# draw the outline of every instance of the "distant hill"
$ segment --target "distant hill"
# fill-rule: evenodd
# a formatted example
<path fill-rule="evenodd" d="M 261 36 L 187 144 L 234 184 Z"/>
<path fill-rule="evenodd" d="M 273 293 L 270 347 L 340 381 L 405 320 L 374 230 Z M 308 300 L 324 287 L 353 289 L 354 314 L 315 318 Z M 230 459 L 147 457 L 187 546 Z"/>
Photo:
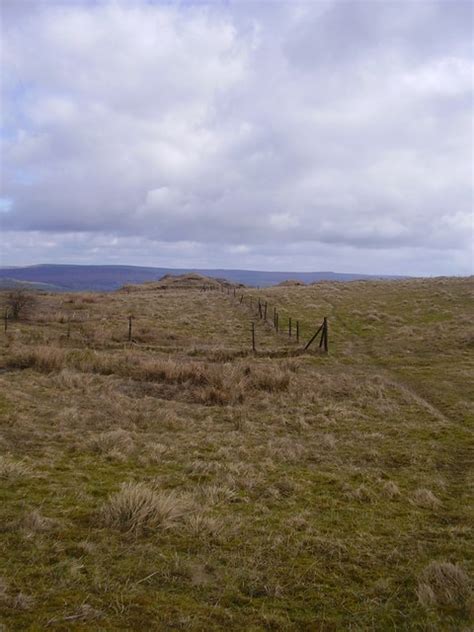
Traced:
<path fill-rule="evenodd" d="M 0 290 L 5 290 L 20 289 L 40 291 L 51 292 L 59 292 L 66 291 L 66 288 L 47 283 L 21 280 L 0 276 Z"/>
<path fill-rule="evenodd" d="M 234 283 L 240 283 L 251 286 L 258 286 L 262 287 L 274 285 L 290 279 L 307 283 L 326 280 L 331 281 L 345 281 L 379 279 L 394 279 L 403 277 L 397 277 L 328 272 L 324 271 L 316 272 L 282 272 L 243 270 L 176 268 L 146 267 L 114 265 L 78 265 L 42 264 L 33 266 L 0 268 L 0 283 L 5 279 L 16 282 L 42 283 L 54 286 L 53 290 L 74 291 L 88 290 L 95 291 L 109 291 L 118 289 L 126 284 L 135 284 L 152 281 L 156 281 L 168 274 L 175 275 L 189 273 L 197 273 L 207 277 L 222 278 Z"/>

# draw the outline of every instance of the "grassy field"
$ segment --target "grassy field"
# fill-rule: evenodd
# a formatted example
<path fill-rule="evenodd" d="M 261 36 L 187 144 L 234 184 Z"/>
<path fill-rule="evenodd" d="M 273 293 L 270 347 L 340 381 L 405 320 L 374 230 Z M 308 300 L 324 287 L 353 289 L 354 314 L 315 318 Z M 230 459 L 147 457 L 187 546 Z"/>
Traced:
<path fill-rule="evenodd" d="M 11 322 L 0 343 L 0 630 L 305 630 L 312 631 L 397 630 L 464 631 L 473 630 L 472 463 L 473 376 L 472 279 L 435 279 L 389 282 L 321 283 L 313 286 L 244 290 L 246 300 L 259 297 L 279 309 L 282 331 L 289 316 L 300 321 L 301 345 L 256 318 L 238 298 L 216 291 L 146 289 L 106 294 L 53 294 L 40 296 L 28 319 Z M 326 315 L 329 320 L 329 354 L 320 354 L 315 344 L 306 354 L 297 353 Z M 250 319 L 256 322 L 257 355 L 251 353 Z M 127 342 L 128 315 L 133 315 L 133 342 Z"/>

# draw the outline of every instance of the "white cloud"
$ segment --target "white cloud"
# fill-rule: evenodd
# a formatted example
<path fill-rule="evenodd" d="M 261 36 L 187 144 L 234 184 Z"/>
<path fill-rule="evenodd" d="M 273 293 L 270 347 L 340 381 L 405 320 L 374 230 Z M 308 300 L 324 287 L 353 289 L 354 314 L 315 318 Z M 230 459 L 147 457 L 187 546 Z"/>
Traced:
<path fill-rule="evenodd" d="M 360 271 L 400 272 L 405 265 L 407 249 L 416 249 L 412 273 L 422 269 L 433 253 L 445 250 L 458 267 L 445 264 L 447 270 L 467 272 L 471 263 L 472 153 L 471 127 L 472 75 L 466 5 L 438 2 L 393 4 L 389 3 L 245 4 L 184 5 L 137 2 L 46 2 L 21 10 L 15 3 L 5 2 L 2 97 L 4 128 L 2 151 L 4 197 L 13 201 L 0 214 L 5 233 L 11 240 L 36 233 L 39 241 L 28 242 L 32 261 L 47 255 L 46 234 L 66 234 L 69 251 L 50 238 L 51 257 L 66 261 L 78 256 L 77 244 L 93 259 L 122 257 L 139 262 L 147 251 L 150 265 L 163 263 L 162 257 L 195 262 L 227 261 L 236 266 L 282 267 L 295 243 L 302 255 L 285 263 L 301 269 L 346 265 L 352 269 L 350 256 L 362 261 Z M 13 263 L 19 252 L 12 241 L 5 263 Z M 89 253 L 85 241 L 101 245 Z"/>

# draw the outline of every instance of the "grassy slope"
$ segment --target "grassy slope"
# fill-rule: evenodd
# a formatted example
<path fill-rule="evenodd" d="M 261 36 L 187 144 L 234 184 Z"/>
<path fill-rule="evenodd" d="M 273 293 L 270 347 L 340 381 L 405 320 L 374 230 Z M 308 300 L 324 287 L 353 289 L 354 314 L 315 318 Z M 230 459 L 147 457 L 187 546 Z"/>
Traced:
<path fill-rule="evenodd" d="M 0 401 L 0 511 L 4 549 L 0 562 L 0 611 L 8 630 L 70 629 L 297 630 L 469 630 L 469 604 L 466 599 L 418 600 L 419 576 L 431 561 L 449 561 L 472 573 L 469 452 L 473 335 L 469 330 L 470 280 L 443 279 L 430 281 L 366 282 L 246 291 L 279 307 L 283 326 L 288 315 L 299 319 L 304 340 L 327 314 L 330 324 L 330 355 L 313 353 L 296 357 L 238 357 L 250 345 L 249 312 L 226 295 L 194 291 L 43 297 L 33 320 L 12 325 L 1 346 Z M 110 495 L 127 481 L 142 482 L 161 495 L 173 490 L 184 507 L 182 515 L 160 526 L 127 533 L 109 524 L 105 510 Z M 258 322 L 256 343 L 262 352 L 295 347 L 295 343 Z M 135 314 L 133 345 L 125 343 L 128 313 Z M 72 336 L 66 337 L 68 319 Z"/>

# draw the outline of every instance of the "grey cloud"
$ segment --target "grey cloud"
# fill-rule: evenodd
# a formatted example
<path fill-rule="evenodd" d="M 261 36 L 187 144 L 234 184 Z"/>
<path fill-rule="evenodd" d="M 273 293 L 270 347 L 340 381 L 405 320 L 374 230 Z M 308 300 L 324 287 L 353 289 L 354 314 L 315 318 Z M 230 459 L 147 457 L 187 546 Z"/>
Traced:
<path fill-rule="evenodd" d="M 103 257 L 140 257 L 157 243 L 169 259 L 212 261 L 214 256 L 230 260 L 275 267 L 299 244 L 301 267 L 329 267 L 312 254 L 321 251 L 329 262 L 361 258 L 377 272 L 400 272 L 407 249 L 419 249 L 420 270 L 433 252 L 446 251 L 461 271 L 470 267 L 472 146 L 468 137 L 472 99 L 472 67 L 468 3 L 425 2 L 417 3 L 336 2 L 274 5 L 169 5 L 137 1 L 132 3 L 45 3 L 20 17 L 10 9 L 4 15 L 4 51 L 9 67 L 2 85 L 5 133 L 2 148 L 4 198 L 12 201 L 11 210 L 1 212 L 2 225 L 14 241 L 19 234 L 67 234 L 71 256 L 78 256 L 75 246 L 88 252 L 83 236 L 99 245 Z M 55 238 L 57 257 L 68 257 Z"/>

